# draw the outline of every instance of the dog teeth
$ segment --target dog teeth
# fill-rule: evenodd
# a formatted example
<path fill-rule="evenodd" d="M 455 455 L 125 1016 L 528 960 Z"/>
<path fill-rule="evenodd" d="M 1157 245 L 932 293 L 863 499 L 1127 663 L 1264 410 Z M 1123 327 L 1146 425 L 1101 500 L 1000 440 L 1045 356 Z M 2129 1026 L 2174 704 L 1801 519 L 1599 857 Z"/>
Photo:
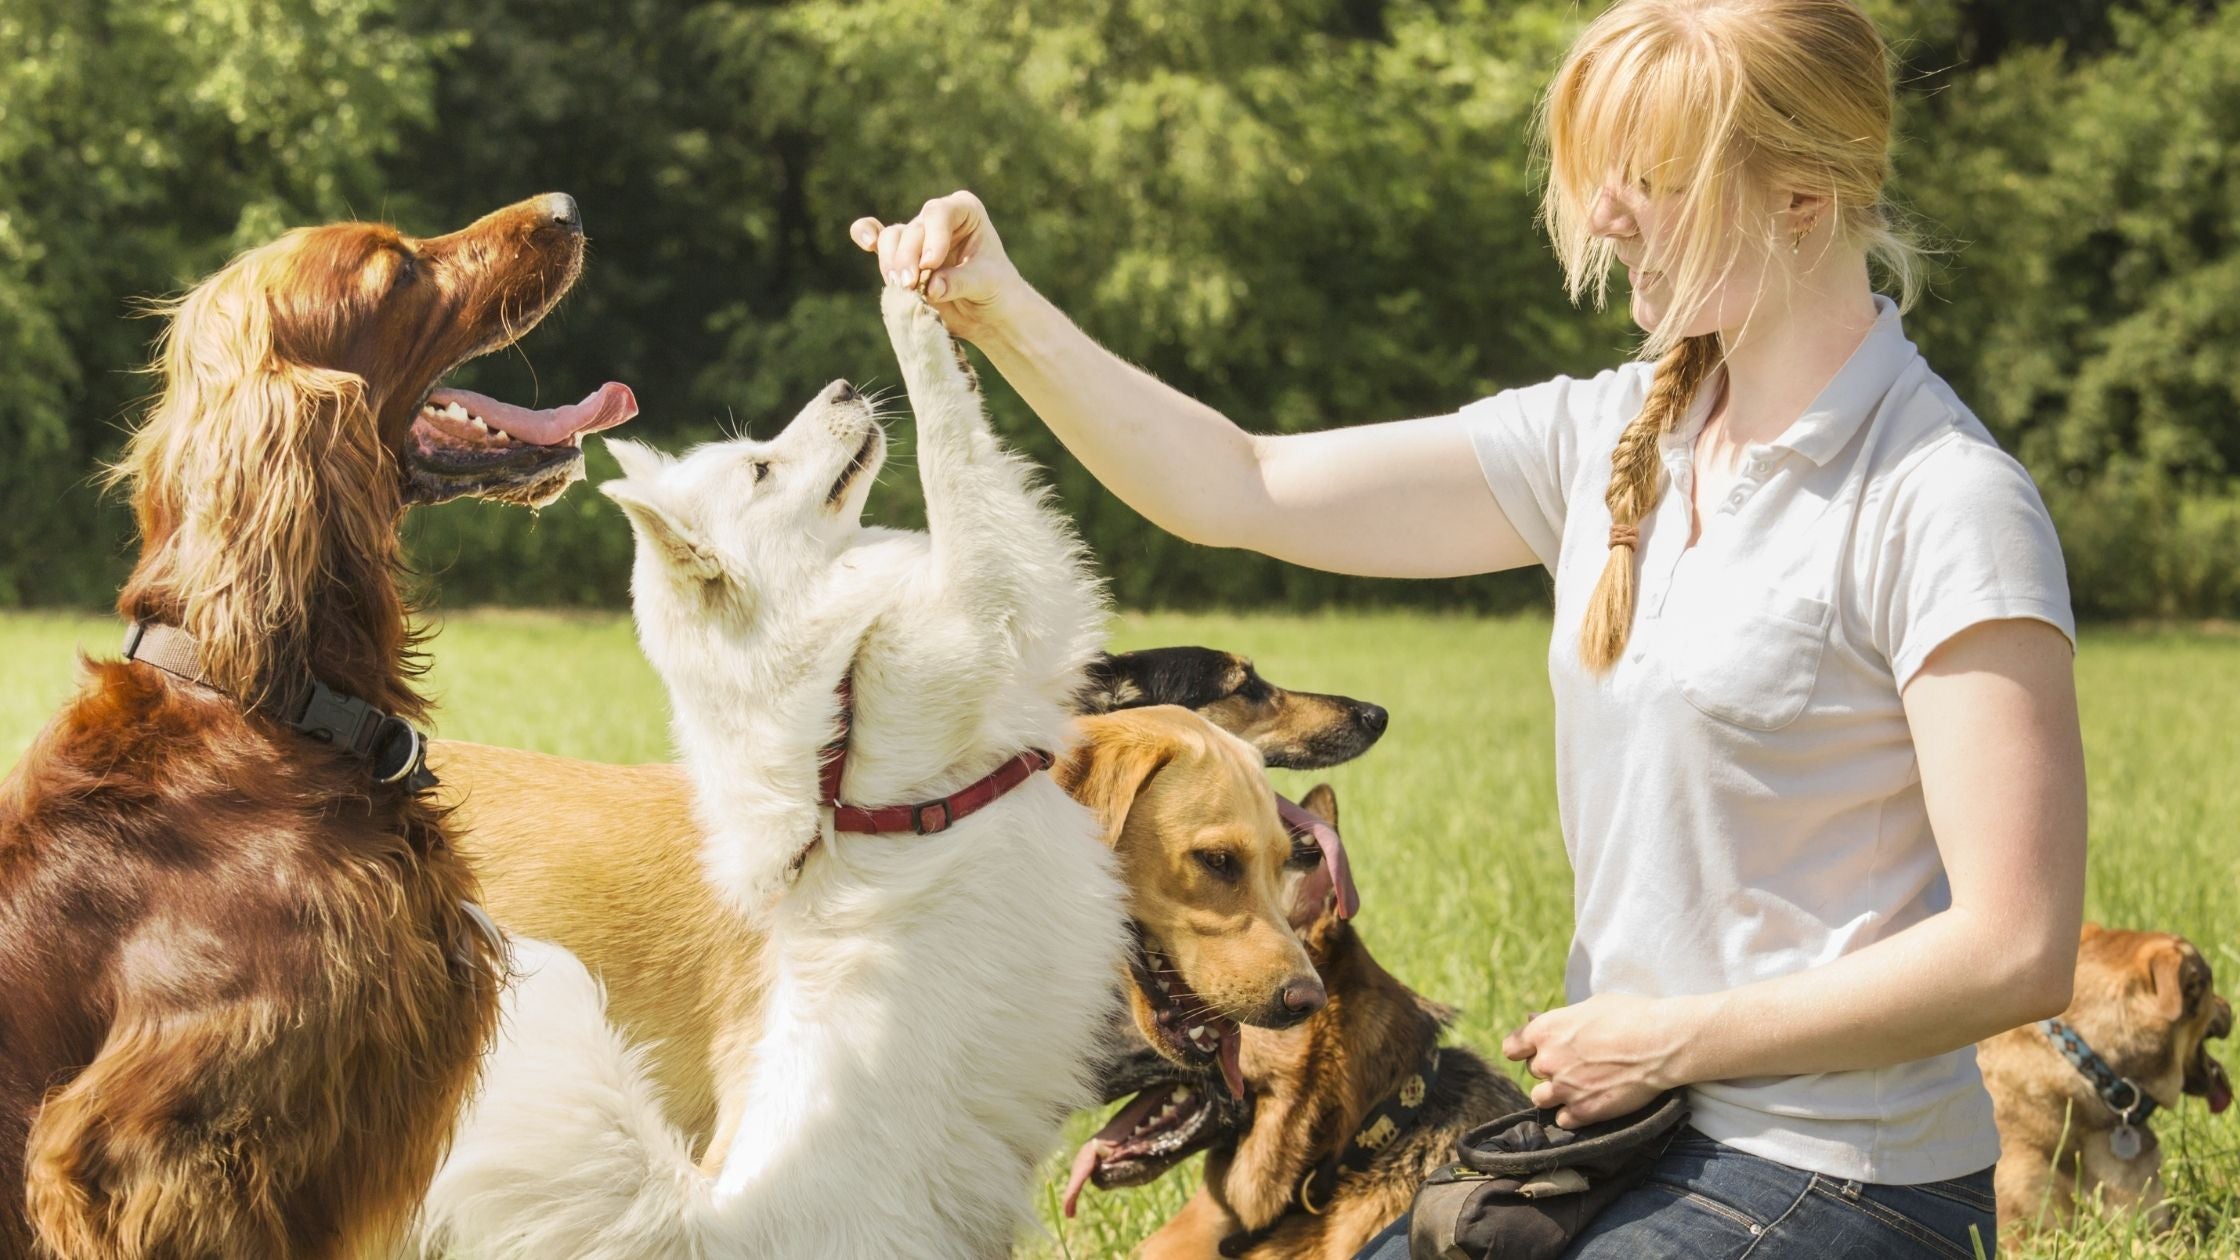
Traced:
<path fill-rule="evenodd" d="M 1177 1086 L 1170 1095 L 1169 1111 L 1187 1103 L 1194 1097 L 1194 1092 L 1189 1086 Z"/>

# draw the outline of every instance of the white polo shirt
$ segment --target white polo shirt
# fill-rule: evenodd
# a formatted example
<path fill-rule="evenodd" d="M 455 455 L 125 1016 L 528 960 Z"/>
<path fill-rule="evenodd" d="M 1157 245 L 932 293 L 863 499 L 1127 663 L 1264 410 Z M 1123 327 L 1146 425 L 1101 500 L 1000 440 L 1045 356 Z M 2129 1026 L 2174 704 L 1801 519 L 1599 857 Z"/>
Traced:
<path fill-rule="evenodd" d="M 1633 363 L 1582 382 L 1565 378 L 1483 399 L 1462 412 L 1495 500 L 1556 579 L 1550 673 L 1555 697 L 1559 810 L 1575 877 L 1576 928 L 1565 979 L 1572 1002 L 1599 991 L 1665 996 L 1722 990 L 1816 967 L 1947 908 L 1950 889 L 1931 831 L 1900 691 L 1935 647 L 1974 623 L 2007 618 L 2039 618 L 2075 638 L 2063 560 L 2051 521 L 2032 482 L 1917 353 L 1886 298 L 1877 324 L 1813 405 L 1777 440 L 1749 447 L 1739 478 L 1690 549 L 1692 450 L 1716 388 L 1706 388 L 1685 424 L 1662 447 L 1669 485 L 1641 532 L 1638 616 L 1623 658 L 1602 678 L 1587 672 L 1577 651 L 1580 621 L 1607 557 L 1609 457 L 1620 431 L 1640 413 L 1653 365 Z M 1693 1124 L 1720 1142 L 1800 1168 L 1860 1181 L 1907 1184 L 1957 1177 L 1992 1165 L 2000 1153 L 1991 1107 L 1969 1047 L 1935 1058 L 1882 1069 L 1701 1084 L 1692 1090 Z"/>

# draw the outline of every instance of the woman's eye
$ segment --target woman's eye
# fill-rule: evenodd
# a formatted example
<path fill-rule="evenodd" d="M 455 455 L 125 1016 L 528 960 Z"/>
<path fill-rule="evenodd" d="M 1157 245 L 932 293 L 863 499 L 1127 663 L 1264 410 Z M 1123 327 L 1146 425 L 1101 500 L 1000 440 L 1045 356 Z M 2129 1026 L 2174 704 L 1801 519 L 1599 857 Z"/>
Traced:
<path fill-rule="evenodd" d="M 756 484 L 760 484 L 770 473 L 771 465 L 765 461 L 758 461 L 753 466 L 754 477 Z"/>

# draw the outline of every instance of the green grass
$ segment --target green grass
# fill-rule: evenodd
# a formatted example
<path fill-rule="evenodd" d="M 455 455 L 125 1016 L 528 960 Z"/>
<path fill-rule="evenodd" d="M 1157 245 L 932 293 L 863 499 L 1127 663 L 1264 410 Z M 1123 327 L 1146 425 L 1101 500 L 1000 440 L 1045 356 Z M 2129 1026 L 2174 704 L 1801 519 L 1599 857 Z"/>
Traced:
<path fill-rule="evenodd" d="M 1360 927 L 1382 960 L 1417 989 L 1462 1008 L 1458 1038 L 1488 1048 L 1530 1011 L 1557 1004 L 1570 923 L 1569 876 L 1556 824 L 1545 620 L 1365 614 L 1320 616 L 1128 616 L 1115 626 L 1120 647 L 1200 642 L 1250 653 L 1277 682 L 1371 698 L 1393 711 L 1392 731 L 1369 757 L 1319 776 L 1278 772 L 1279 787 L 1296 796 L 1321 777 L 1335 784 L 1366 907 Z M 2091 916 L 2109 923 L 2182 932 L 2207 952 L 2229 995 L 2240 988 L 2240 633 L 2160 628 L 2090 630 L 2078 658 L 2092 801 Z M 450 617 L 436 641 L 440 734 L 617 761 L 658 760 L 668 755 L 662 692 L 621 617 L 476 612 Z M 2033 1246 L 2029 1257 L 2240 1256 L 2240 1112 L 2214 1118 L 2192 1103 L 2158 1120 L 2174 1195 L 2194 1230 L 2179 1239 L 2151 1240 L 2126 1220 L 2094 1221 Z M 115 623 L 97 619 L 13 615 L 0 619 L 0 760 L 11 763 L 72 682 L 72 647 L 112 653 Z M 1044 1201 L 1052 1235 L 1022 1250 L 1031 1257 L 1120 1255 L 1182 1203 L 1197 1176 L 1193 1166 L 1144 1191 L 1086 1195 L 1080 1219 L 1056 1219 L 1054 1178 Z M 1069 1135 L 1077 1141 L 1094 1123 L 1079 1117 Z"/>

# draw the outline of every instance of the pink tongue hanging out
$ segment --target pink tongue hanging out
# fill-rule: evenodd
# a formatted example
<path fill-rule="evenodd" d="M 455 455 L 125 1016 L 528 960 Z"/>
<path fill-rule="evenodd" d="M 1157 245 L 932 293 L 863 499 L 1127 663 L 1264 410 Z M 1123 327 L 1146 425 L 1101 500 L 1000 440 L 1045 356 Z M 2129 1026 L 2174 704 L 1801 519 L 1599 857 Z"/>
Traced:
<path fill-rule="evenodd" d="M 618 426 L 638 414 L 633 392 L 620 382 L 608 382 L 579 402 L 549 409 L 529 409 L 466 390 L 438 389 L 429 396 L 428 405 L 439 408 L 455 403 L 494 430 L 502 431 L 517 440 L 538 445 L 558 445 L 578 436 Z"/>
<path fill-rule="evenodd" d="M 2221 1064 L 2210 1059 L 2210 1084 L 2207 1099 L 2208 1107 L 2212 1114 L 2220 1114 L 2231 1106 L 2234 1096 L 2230 1079 Z"/>
<path fill-rule="evenodd" d="M 1170 1092 L 1163 1088 L 1145 1089 L 1135 1100 L 1119 1110 L 1077 1153 L 1073 1161 L 1063 1204 L 1064 1216 L 1074 1217 L 1079 1196 L 1103 1158 L 1140 1127 L 1166 1102 Z"/>

